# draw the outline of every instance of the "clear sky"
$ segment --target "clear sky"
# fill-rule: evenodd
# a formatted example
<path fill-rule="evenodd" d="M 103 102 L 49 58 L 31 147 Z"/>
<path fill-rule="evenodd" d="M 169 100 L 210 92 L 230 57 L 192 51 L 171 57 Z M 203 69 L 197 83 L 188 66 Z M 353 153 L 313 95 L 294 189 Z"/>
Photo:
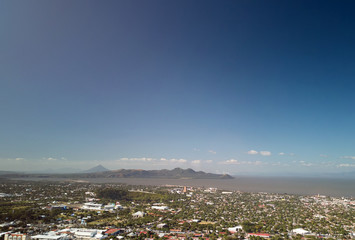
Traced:
<path fill-rule="evenodd" d="M 70 168 L 87 169 L 100 163 L 110 169 L 131 168 L 154 169 L 181 167 L 220 173 L 243 174 L 289 174 L 344 172 L 355 170 L 355 81 L 355 1 L 273 1 L 252 0 L 220 1 L 195 0 L 161 1 L 46 1 L 2 0 L 0 7 L 0 169 L 28 171 L 56 168 Z"/>

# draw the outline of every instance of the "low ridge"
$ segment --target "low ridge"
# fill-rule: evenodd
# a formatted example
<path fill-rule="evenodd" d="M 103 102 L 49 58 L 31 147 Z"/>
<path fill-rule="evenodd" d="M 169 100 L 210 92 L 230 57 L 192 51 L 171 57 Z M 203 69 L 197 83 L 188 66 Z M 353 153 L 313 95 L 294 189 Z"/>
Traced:
<path fill-rule="evenodd" d="M 171 170 L 166 169 L 158 170 L 127 169 L 123 169 L 115 170 L 110 171 L 101 165 L 97 166 L 87 170 L 85 172 L 68 174 L 35 174 L 21 173 L 5 174 L 1 176 L 8 177 L 33 177 L 50 178 L 54 177 L 69 178 L 152 178 L 175 179 L 233 179 L 233 177 L 227 174 L 218 174 L 208 173 L 201 171 L 196 171 L 190 168 L 186 169 L 179 168 L 175 168 Z"/>

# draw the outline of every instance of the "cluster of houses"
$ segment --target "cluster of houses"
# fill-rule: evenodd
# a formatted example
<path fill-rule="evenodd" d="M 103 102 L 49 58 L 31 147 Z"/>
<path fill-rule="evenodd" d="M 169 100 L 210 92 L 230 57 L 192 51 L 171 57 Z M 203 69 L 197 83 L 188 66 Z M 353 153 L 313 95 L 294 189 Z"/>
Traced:
<path fill-rule="evenodd" d="M 297 239 L 301 236 L 308 238 L 312 237 L 327 238 L 339 238 L 343 235 L 334 227 L 338 226 L 344 228 L 348 233 L 346 237 L 355 237 L 352 218 L 341 217 L 341 212 L 351 216 L 354 212 L 355 206 L 355 199 L 333 198 L 322 196 L 292 196 L 281 194 L 253 193 L 246 193 L 226 191 L 220 191 L 216 188 L 195 188 L 183 186 L 170 186 L 167 191 L 174 194 L 169 200 L 153 200 L 149 202 L 123 202 L 124 208 L 119 202 L 107 204 L 107 200 L 103 201 L 97 199 L 94 191 L 98 186 L 90 187 L 64 185 L 61 189 L 64 196 L 71 193 L 71 202 L 57 201 L 57 198 L 62 199 L 61 195 L 48 199 L 48 195 L 40 188 L 31 192 L 27 197 L 37 202 L 46 202 L 40 208 L 48 210 L 58 209 L 63 210 L 61 216 L 57 215 L 49 223 L 43 224 L 43 216 L 37 226 L 31 226 L 33 223 L 16 227 L 16 222 L 0 223 L 1 231 L 12 231 L 0 233 L 0 239 L 9 240 L 69 240 L 76 239 L 80 240 L 123 239 L 151 239 L 155 238 L 174 239 L 223 239 L 234 236 L 246 239 L 271 238 L 275 235 Z M 242 228 L 247 221 L 260 228 L 248 231 Z M 269 220 L 271 219 L 278 223 L 284 223 L 287 228 L 282 229 Z M 145 189 L 134 189 L 130 191 L 152 194 Z M 62 229 L 53 231 L 53 226 Z M 107 229 L 99 229 L 105 225 Z M 26 231 L 28 235 L 19 233 Z M 27 186 L 20 186 L 19 190 Z"/>
<path fill-rule="evenodd" d="M 112 235 L 115 236 L 125 231 L 121 229 L 108 229 L 102 230 L 98 229 L 76 228 L 67 228 L 69 229 L 64 229 L 52 231 L 48 232 L 48 233 L 31 236 L 25 234 L 15 233 L 6 233 L 4 239 L 5 240 L 68 240 L 72 239 L 91 240 L 97 240 L 104 239 Z"/>
<path fill-rule="evenodd" d="M 130 238 L 135 238 L 143 234 L 144 239 L 151 239 L 149 235 L 154 233 L 157 237 L 161 238 L 174 239 L 186 239 L 188 235 L 190 239 L 197 240 L 203 238 L 205 234 L 201 233 L 185 232 L 180 229 L 171 229 L 168 232 L 156 231 L 151 232 L 147 230 L 145 231 L 132 231 L 131 229 L 117 228 L 104 229 L 72 228 L 65 229 L 57 230 L 52 231 L 42 234 L 31 236 L 26 234 L 16 233 L 5 233 L 4 240 L 70 240 L 74 239 L 81 240 L 100 240 L 108 238 L 112 236 L 116 237 L 117 239 Z M 302 228 L 292 230 L 291 235 L 296 235 L 309 236 L 314 234 Z M 247 233 L 244 239 L 249 239 L 253 237 L 271 238 L 271 234 L 261 233 Z M 239 226 L 228 228 L 228 232 L 220 233 L 225 235 L 234 234 L 240 232 L 244 229 L 240 225 Z M 163 228 L 167 226 L 167 225 L 163 223 L 156 227 Z"/>

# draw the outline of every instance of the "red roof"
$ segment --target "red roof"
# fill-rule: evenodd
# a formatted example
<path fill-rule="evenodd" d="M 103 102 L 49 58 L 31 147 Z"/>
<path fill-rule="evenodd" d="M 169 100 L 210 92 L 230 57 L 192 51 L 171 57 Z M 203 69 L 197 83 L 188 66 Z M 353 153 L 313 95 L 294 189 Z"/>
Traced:
<path fill-rule="evenodd" d="M 112 234 L 118 232 L 116 231 L 120 231 L 120 229 L 110 229 L 106 231 L 105 234 Z"/>
<path fill-rule="evenodd" d="M 248 233 L 249 236 L 260 236 L 269 237 L 270 235 L 271 234 L 259 233 Z"/>

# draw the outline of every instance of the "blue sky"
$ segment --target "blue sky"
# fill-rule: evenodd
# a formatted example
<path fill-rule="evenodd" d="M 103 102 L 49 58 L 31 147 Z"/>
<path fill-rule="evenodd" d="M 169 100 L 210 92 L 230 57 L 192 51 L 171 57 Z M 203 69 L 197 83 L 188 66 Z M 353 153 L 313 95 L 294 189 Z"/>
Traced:
<path fill-rule="evenodd" d="M 0 170 L 38 170 L 50 168 L 73 168 L 84 169 L 101 164 L 111 169 L 130 168 L 154 169 L 179 167 L 233 174 L 294 174 L 355 171 L 354 122 L 355 31 L 354 1 L 348 1 L 121 1 L 9 1 L 0 1 L 0 109 L 1 113 L 0 136 Z"/>

